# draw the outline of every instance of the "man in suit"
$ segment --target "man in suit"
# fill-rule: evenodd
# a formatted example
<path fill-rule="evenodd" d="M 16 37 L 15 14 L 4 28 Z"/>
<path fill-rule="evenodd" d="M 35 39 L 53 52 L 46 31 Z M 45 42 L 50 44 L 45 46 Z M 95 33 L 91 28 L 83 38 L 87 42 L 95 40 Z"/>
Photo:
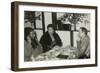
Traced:
<path fill-rule="evenodd" d="M 79 38 L 77 40 L 77 47 L 79 51 L 79 59 L 88 58 L 90 58 L 90 39 L 88 35 L 87 34 L 88 32 L 86 28 L 82 27 L 81 27 L 79 31 L 79 37 L 78 35 Z"/>
<path fill-rule="evenodd" d="M 44 33 L 40 40 L 40 42 L 43 48 L 43 52 L 46 52 L 50 50 L 54 47 L 56 46 L 61 47 L 62 46 L 62 42 L 59 36 L 55 31 L 53 25 L 54 24 L 49 24 L 47 27 L 47 32 Z"/>

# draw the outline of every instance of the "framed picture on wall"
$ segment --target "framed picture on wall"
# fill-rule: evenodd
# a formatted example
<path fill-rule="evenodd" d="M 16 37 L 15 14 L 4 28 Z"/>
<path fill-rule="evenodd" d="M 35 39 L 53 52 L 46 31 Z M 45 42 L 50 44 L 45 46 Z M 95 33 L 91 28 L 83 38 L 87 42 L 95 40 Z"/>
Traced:
<path fill-rule="evenodd" d="M 12 2 L 11 5 L 11 70 L 16 71 L 36 70 L 56 69 L 65 68 L 88 67 L 97 66 L 97 7 L 95 6 L 76 5 L 60 4 L 41 3 L 25 2 Z"/>

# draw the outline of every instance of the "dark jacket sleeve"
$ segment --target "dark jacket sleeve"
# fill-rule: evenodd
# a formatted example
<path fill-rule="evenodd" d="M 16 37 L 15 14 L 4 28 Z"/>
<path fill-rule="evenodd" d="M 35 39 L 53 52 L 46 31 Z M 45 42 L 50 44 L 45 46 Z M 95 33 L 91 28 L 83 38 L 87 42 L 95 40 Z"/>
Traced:
<path fill-rule="evenodd" d="M 62 46 L 63 44 L 58 34 L 57 33 L 54 35 L 56 40 L 56 44 L 59 46 Z"/>
<path fill-rule="evenodd" d="M 47 32 L 41 37 L 40 42 L 43 48 L 43 52 L 49 51 L 51 49 L 50 46 L 52 43 L 52 41 L 48 33 Z M 55 34 L 53 35 L 55 39 L 56 43 L 56 45 L 61 46 L 62 46 L 62 42 L 58 34 L 57 33 L 53 33 Z"/>
<path fill-rule="evenodd" d="M 45 38 L 47 38 L 46 34 L 45 34 L 41 37 L 40 42 L 43 48 L 43 52 L 49 51 L 48 50 L 48 46 L 47 48 L 48 43 L 47 45 L 47 39 Z"/>

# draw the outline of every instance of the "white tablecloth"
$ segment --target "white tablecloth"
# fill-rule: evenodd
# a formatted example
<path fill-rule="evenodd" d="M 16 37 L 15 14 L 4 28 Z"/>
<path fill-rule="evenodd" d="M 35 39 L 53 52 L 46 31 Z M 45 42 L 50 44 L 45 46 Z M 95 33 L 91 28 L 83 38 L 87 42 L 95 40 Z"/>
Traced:
<path fill-rule="evenodd" d="M 39 61 L 50 60 L 61 60 L 63 58 L 59 58 L 56 56 L 60 55 L 64 55 L 69 57 L 66 59 L 77 59 L 79 54 L 79 52 L 77 48 L 69 46 L 63 47 L 59 47 L 57 46 L 53 48 L 49 51 L 45 53 L 43 53 L 39 55 L 35 58 L 35 61 Z"/>

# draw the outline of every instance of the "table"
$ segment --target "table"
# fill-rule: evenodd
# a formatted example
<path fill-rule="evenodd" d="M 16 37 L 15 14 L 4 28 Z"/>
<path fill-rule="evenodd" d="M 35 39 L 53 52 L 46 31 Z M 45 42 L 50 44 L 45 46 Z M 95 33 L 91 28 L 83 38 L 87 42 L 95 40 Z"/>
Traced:
<path fill-rule="evenodd" d="M 39 55 L 35 58 L 35 61 L 39 61 L 52 60 L 56 60 L 69 59 L 77 59 L 79 55 L 79 50 L 77 48 L 69 46 L 64 47 L 60 47 L 56 46 L 49 51 L 45 53 L 43 53 Z M 63 58 L 60 57 L 61 55 L 62 57 Z M 65 59 L 64 57 L 65 55 Z"/>

